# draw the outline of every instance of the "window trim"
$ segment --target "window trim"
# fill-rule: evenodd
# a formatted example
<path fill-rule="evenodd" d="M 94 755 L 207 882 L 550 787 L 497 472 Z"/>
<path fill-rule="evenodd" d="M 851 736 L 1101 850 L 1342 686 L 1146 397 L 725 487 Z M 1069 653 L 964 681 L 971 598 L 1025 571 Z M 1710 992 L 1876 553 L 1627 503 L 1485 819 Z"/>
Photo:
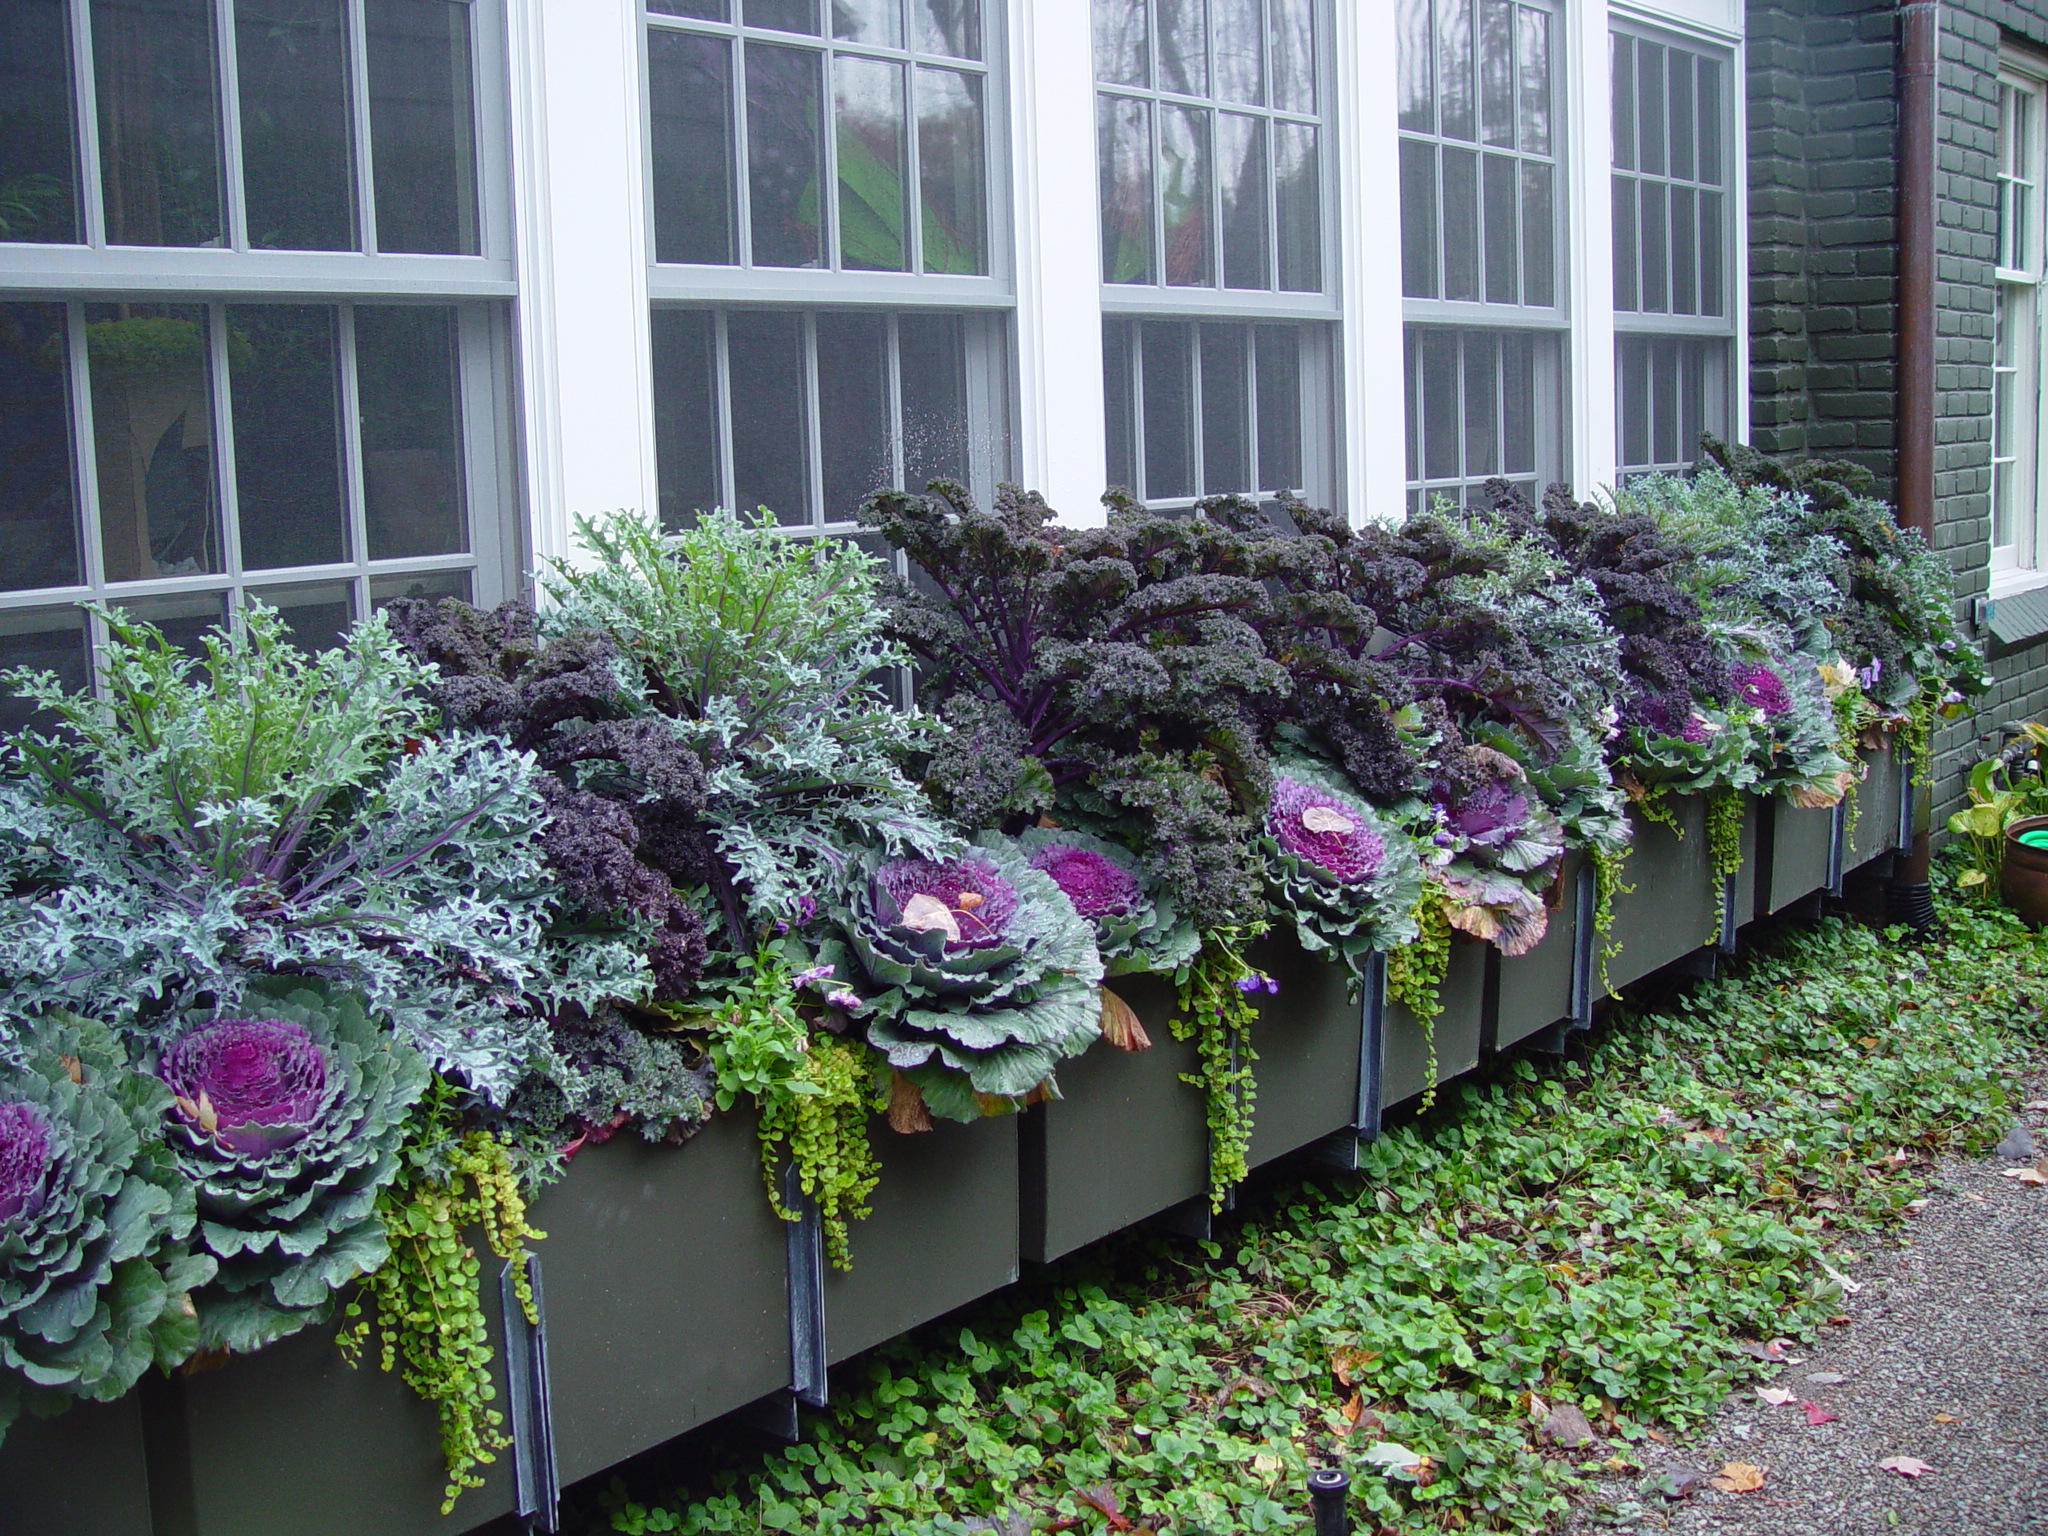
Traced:
<path fill-rule="evenodd" d="M 2048 153 L 2043 137 L 2048 130 L 2048 63 L 2006 50 L 2001 56 L 1997 79 L 2000 90 L 1996 179 L 1999 191 L 1998 250 L 1993 275 L 1994 316 L 1990 438 L 1987 444 L 1990 478 L 1986 532 L 1987 561 L 1993 593 L 2008 596 L 2048 580 L 2042 568 L 2041 439 L 2044 427 L 2042 310 L 2044 282 L 2048 282 L 2048 219 L 2044 219 L 2042 164 Z M 2031 188 L 2034 194 L 2023 232 L 2031 247 L 2032 265 L 2020 267 L 2005 266 L 2007 187 L 2018 179 L 2006 171 L 2010 126 L 2006 110 L 2007 100 L 2026 104 L 2034 166 Z M 2013 368 L 2020 438 L 2012 455 L 2000 455 L 1997 376 L 2003 371 L 1996 354 L 2010 305 L 2021 311 L 2016 340 L 2023 354 Z M 2014 492 L 2022 504 L 2014 508 L 2011 542 L 1998 543 L 2001 458 L 2013 466 Z M 2031 403 L 2023 398 L 2031 385 Z"/>

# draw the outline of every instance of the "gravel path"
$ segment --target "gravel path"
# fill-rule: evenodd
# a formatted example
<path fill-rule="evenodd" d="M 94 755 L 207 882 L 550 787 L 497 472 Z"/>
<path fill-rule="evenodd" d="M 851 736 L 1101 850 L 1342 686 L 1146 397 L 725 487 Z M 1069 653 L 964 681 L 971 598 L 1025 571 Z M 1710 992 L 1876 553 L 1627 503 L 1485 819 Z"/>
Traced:
<path fill-rule="evenodd" d="M 1849 1320 L 1809 1346 L 1794 1346 L 1780 1375 L 1763 1385 L 1790 1390 L 1794 1401 L 1772 1407 L 1746 1386 L 1693 1441 L 1667 1449 L 1645 1444 L 1647 1474 L 1601 1484 L 1566 1527 L 1573 1533 L 1738 1533 L 1742 1536 L 2048 1536 L 2048 1188 L 2002 1176 L 2024 1164 L 1989 1157 L 1945 1163 L 1899 1244 L 1882 1247 L 1845 1271 L 1861 1288 L 1843 1303 Z M 1664 1472 L 1681 1485 L 1734 1461 L 1762 1470 L 1760 1489 L 1725 1493 L 1700 1480 L 1676 1502 L 1646 1484 Z M 2023 1117 L 2048 1169 L 2048 1111 L 2029 1109 Z M 1931 1469 L 1911 1478 L 1878 1467 L 1881 1459 L 1915 1457 Z M 1809 1425 L 1806 1400 L 1838 1416 L 1834 1422 Z M 2048 1101 L 2048 1075 L 2029 1083 L 2027 1101 Z"/>

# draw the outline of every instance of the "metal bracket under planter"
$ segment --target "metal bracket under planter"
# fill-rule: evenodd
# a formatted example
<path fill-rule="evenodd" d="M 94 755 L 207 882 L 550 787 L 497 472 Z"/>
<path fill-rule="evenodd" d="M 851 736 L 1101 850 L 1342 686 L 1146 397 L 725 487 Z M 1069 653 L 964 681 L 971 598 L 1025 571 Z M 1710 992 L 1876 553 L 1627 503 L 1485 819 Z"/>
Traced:
<path fill-rule="evenodd" d="M 500 1271 L 499 1294 L 505 1339 L 505 1362 L 513 1444 L 515 1513 L 527 1522 L 527 1529 L 549 1536 L 558 1531 L 559 1479 L 555 1457 L 548 1362 L 545 1299 L 539 1257 L 528 1254 L 524 1263 L 536 1320 L 530 1324 L 517 1294 L 515 1261 L 508 1261 Z"/>
<path fill-rule="evenodd" d="M 1840 898 L 1844 893 L 1848 848 L 1848 806 L 1845 800 L 1838 800 L 1832 810 L 1831 837 L 1826 891 L 1829 896 Z"/>
<path fill-rule="evenodd" d="M 1603 936 L 1596 931 L 1598 874 L 1590 859 L 1578 871 L 1573 893 L 1576 921 L 1571 989 L 1571 1011 L 1568 1022 L 1571 1029 L 1583 1031 L 1591 1029 L 1599 985 L 1598 968 Z"/>
<path fill-rule="evenodd" d="M 1896 848 L 1902 851 L 1911 849 L 1915 839 L 1916 811 L 1916 766 L 1910 754 L 1899 753 L 1901 782 L 1899 818 L 1896 830 Z"/>
<path fill-rule="evenodd" d="M 824 1299 L 824 1242 L 822 1222 L 814 1199 L 802 1190 L 798 1172 L 793 1162 L 783 1170 L 783 1194 L 786 1208 L 799 1212 L 800 1220 L 786 1225 L 791 1377 L 790 1393 L 794 1400 L 812 1408 L 823 1408 L 828 1401 L 826 1329 Z"/>

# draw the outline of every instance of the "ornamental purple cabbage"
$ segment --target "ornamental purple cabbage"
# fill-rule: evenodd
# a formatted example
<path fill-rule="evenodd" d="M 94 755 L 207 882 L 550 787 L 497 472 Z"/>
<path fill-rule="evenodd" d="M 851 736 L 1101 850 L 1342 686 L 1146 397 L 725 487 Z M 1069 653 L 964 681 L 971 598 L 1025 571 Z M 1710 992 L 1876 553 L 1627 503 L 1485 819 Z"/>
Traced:
<path fill-rule="evenodd" d="M 38 1107 L 23 1101 L 0 1103 L 0 1224 L 12 1223 L 19 1217 L 33 1217 L 44 1203 L 51 1160 L 50 1126 Z"/>
<path fill-rule="evenodd" d="M 1372 879 L 1387 851 L 1381 836 L 1359 821 L 1354 809 L 1335 796 L 1284 773 L 1276 777 L 1267 823 L 1275 840 L 1291 854 L 1343 884 L 1358 884 Z"/>
<path fill-rule="evenodd" d="M 1098 851 L 1065 843 L 1048 843 L 1031 856 L 1031 866 L 1050 876 L 1083 915 L 1091 919 L 1130 914 L 1142 894 L 1136 876 Z"/>
<path fill-rule="evenodd" d="M 1760 710 L 1766 719 L 1774 719 L 1791 712 L 1792 702 L 1782 678 L 1770 667 L 1757 663 L 1746 663 L 1732 666 L 1730 675 L 1738 696 L 1742 702 Z"/>
<path fill-rule="evenodd" d="M 1527 795 L 1515 791 L 1499 780 L 1491 780 L 1463 798 L 1449 814 L 1449 828 L 1470 841 L 1496 841 L 1502 832 L 1520 828 L 1529 818 L 1529 801 Z"/>
<path fill-rule="evenodd" d="M 987 948 L 1001 943 L 1017 908 L 1017 894 L 1012 884 L 985 858 L 969 854 L 943 863 L 929 860 L 899 859 L 882 864 L 875 873 L 874 884 L 882 916 L 892 925 L 928 926 L 917 922 L 906 922 L 912 900 L 923 895 L 942 904 L 959 934 L 945 943 L 948 952 Z"/>
<path fill-rule="evenodd" d="M 181 1038 L 162 1062 L 159 1073 L 178 1096 L 179 1112 L 234 1153 L 259 1154 L 286 1148 L 303 1139 L 324 1108 L 328 1080 L 326 1055 L 302 1025 L 284 1019 L 229 1020 L 204 1025 Z"/>

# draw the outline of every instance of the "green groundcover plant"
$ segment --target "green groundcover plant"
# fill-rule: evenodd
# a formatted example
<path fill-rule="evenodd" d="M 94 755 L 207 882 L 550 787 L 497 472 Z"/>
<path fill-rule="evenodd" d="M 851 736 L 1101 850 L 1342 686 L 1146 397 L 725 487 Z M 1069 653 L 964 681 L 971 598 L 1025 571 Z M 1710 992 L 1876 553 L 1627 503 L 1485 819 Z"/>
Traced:
<path fill-rule="evenodd" d="M 681 1496 L 652 1499 L 615 1486 L 602 1517 L 616 1533 L 892 1532 L 1149 1529 L 1178 1536 L 1304 1529 L 1304 1475 L 1325 1462 L 1348 1467 L 1363 1528 L 1407 1533 L 1538 1529 L 1557 1516 L 1581 1472 L 1616 1455 L 1627 1461 L 1652 1427 L 1697 1425 L 1729 1390 L 1764 1369 L 1743 1345 L 1823 1328 L 1841 1297 L 1821 1258 L 1898 1220 L 1932 1157 L 1953 1146 L 1985 1145 L 2008 1120 L 2017 1067 L 2040 1046 L 2048 943 L 1995 910 L 1948 906 L 1949 939 L 1919 947 L 1842 922 L 1790 933 L 1658 1012 L 1616 1018 L 1584 1056 L 1545 1070 L 1523 1059 L 1369 1147 L 1358 1180 L 1276 1187 L 1256 1215 L 1198 1251 L 1136 1241 L 872 1358 L 796 1447 L 705 1475 Z M 1601 1440 L 1575 1453 L 1538 1444 L 1535 1403 L 1581 1406 Z"/>

